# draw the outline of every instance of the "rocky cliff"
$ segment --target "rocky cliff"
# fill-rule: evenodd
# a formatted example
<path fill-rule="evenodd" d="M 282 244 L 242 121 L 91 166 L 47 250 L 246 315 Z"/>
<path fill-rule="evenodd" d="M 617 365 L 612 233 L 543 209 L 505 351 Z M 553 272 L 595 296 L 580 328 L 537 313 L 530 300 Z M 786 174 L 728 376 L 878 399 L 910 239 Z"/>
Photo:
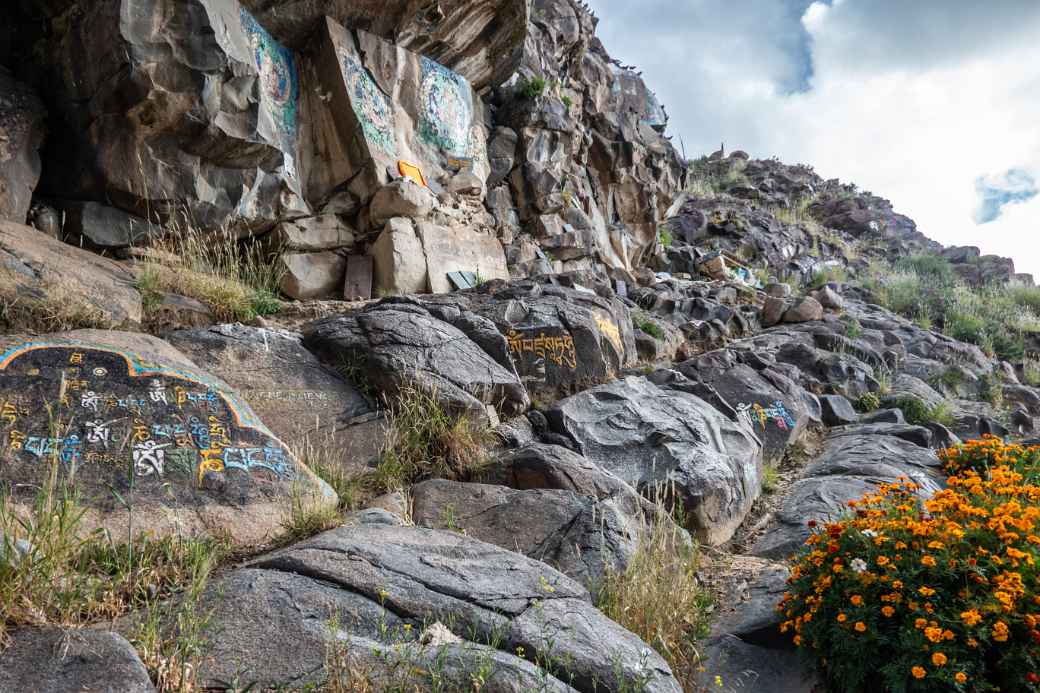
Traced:
<path fill-rule="evenodd" d="M 613 60 L 595 34 L 597 18 L 578 0 L 333 0 L 20 0 L 0 28 L 0 491 L 0 690 L 413 690 L 568 691 L 823 690 L 823 679 L 790 651 L 774 607 L 783 595 L 789 557 L 812 533 L 880 484 L 909 478 L 924 500 L 946 485 L 937 451 L 986 435 L 1028 441 L 1040 416 L 1040 296 L 1011 260 L 933 242 L 884 198 L 796 165 L 720 151 L 687 161 L 670 145 L 665 109 L 635 69 Z"/>

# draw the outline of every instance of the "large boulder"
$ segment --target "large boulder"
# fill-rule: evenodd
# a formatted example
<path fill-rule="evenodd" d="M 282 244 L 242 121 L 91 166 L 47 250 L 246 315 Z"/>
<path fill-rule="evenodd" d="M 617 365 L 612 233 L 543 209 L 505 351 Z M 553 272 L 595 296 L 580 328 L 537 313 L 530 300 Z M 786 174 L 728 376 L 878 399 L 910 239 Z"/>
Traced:
<path fill-rule="evenodd" d="M 154 693 L 155 689 L 144 666 L 131 644 L 118 633 L 91 629 L 67 629 L 49 627 L 23 629 L 14 632 L 11 644 L 0 653 L 0 692 L 32 691 L 38 693 L 65 693 L 69 691 L 94 691 L 100 693 Z"/>
<path fill-rule="evenodd" d="M 32 228 L 0 220 L 0 302 L 8 306 L 0 317 L 0 326 L 6 326 L 8 330 L 49 328 L 65 329 L 69 327 L 138 327 L 142 318 L 141 296 L 135 288 L 135 276 L 126 267 L 114 261 L 63 243 Z"/>
<path fill-rule="evenodd" d="M 773 461 L 781 459 L 787 446 L 799 439 L 810 424 L 821 420 L 821 406 L 817 397 L 807 391 L 793 379 L 773 367 L 765 367 L 757 370 L 738 360 L 747 355 L 738 351 L 724 349 L 705 354 L 680 364 L 677 368 L 684 375 L 709 387 L 723 399 L 762 441 L 765 458 Z"/>
<path fill-rule="evenodd" d="M 382 442 L 378 421 L 373 420 L 373 407 L 364 394 L 332 367 L 322 363 L 304 347 L 298 334 L 280 330 L 250 327 L 239 324 L 225 324 L 206 329 L 183 330 L 165 334 L 166 340 L 192 359 L 195 364 L 228 383 L 281 440 L 291 445 L 305 447 L 309 445 L 334 449 L 341 460 L 359 466 L 372 457 Z"/>
<path fill-rule="evenodd" d="M 673 493 L 686 511 L 691 530 L 702 540 L 714 544 L 730 539 L 761 490 L 762 446 L 745 426 L 730 420 L 701 399 L 689 393 L 659 387 L 646 378 L 630 376 L 606 385 L 601 385 L 555 403 L 546 413 L 553 430 L 572 439 L 580 453 L 646 494 Z"/>
<path fill-rule="evenodd" d="M 0 220 L 24 224 L 30 207 L 33 192 L 40 176 L 41 164 L 38 151 L 44 139 L 44 123 L 45 113 L 42 103 L 30 89 L 14 80 L 4 68 L 0 67 Z"/>
<path fill-rule="evenodd" d="M 598 293 L 578 283 L 571 287 L 548 285 L 530 281 L 507 283 L 489 282 L 476 290 L 452 297 L 430 297 L 427 304 L 444 306 L 445 314 L 453 314 L 462 309 L 461 322 L 472 322 L 475 318 L 487 322 L 505 337 L 508 349 L 505 358 L 516 370 L 531 391 L 573 389 L 609 379 L 636 362 L 638 356 L 630 311 L 625 302 L 615 296 L 609 289 Z"/>
<path fill-rule="evenodd" d="M 29 338 L 0 337 L 0 399 L 5 430 L 0 479 L 10 489 L 16 514 L 31 509 L 36 489 L 55 473 L 60 483 L 72 484 L 85 508 L 83 528 L 105 527 L 115 536 L 126 536 L 128 527 L 156 534 L 206 534 L 230 537 L 235 543 L 252 544 L 271 539 L 290 512 L 290 501 L 298 495 L 304 503 L 333 504 L 336 499 L 330 488 L 299 463 L 230 386 L 201 370 L 171 346 L 153 337 L 115 332 L 84 331 Z"/>
<path fill-rule="evenodd" d="M 602 583 L 609 572 L 622 572 L 637 551 L 640 533 L 644 527 L 641 503 L 625 498 L 599 500 L 564 490 L 516 490 L 497 485 L 462 483 L 438 479 L 424 482 L 412 487 L 412 519 L 419 526 L 460 531 L 471 537 L 515 551 L 548 564 L 592 590 Z"/>
<path fill-rule="evenodd" d="M 640 683 L 646 691 L 680 691 L 666 663 L 643 642 L 602 615 L 591 603 L 586 589 L 543 563 L 454 532 L 402 526 L 384 511 L 369 511 L 341 527 L 256 561 L 223 577 L 207 591 L 200 606 L 210 617 L 211 642 L 199 674 L 205 683 L 249 679 L 263 689 L 320 683 L 325 675 L 325 655 L 331 642 L 340 641 L 348 654 L 357 655 L 360 671 L 378 681 L 395 665 L 411 669 L 443 652 L 455 673 L 491 656 L 494 661 L 487 691 L 531 691 L 533 680 L 553 691 L 570 690 L 561 680 L 580 691 L 617 690 Z M 429 647 L 422 644 L 428 632 L 451 631 Z M 459 645 L 442 651 L 439 644 L 453 641 Z M 551 671 L 537 666 L 552 661 Z"/>
<path fill-rule="evenodd" d="M 329 364 L 356 363 L 374 391 L 392 398 L 402 387 L 413 385 L 435 396 L 451 409 L 480 412 L 490 403 L 508 414 L 520 413 L 529 406 L 530 400 L 524 387 L 505 356 L 505 339 L 491 328 L 484 330 L 484 337 L 497 341 L 499 359 L 494 358 L 460 328 L 436 316 L 421 303 L 411 299 L 385 299 L 359 311 L 319 320 L 306 326 L 304 332 L 305 345 Z"/>
<path fill-rule="evenodd" d="M 928 498 L 942 487 L 941 464 L 933 451 L 893 435 L 886 435 L 880 427 L 901 425 L 897 424 L 867 424 L 842 427 L 830 436 L 824 449 L 817 459 L 805 469 L 801 477 L 789 490 L 771 525 L 752 547 L 752 553 L 772 558 L 783 558 L 796 551 L 810 534 L 809 521 L 824 523 L 835 520 L 848 511 L 848 501 L 859 499 L 882 483 L 894 483 L 903 476 L 919 485 L 918 493 L 923 498 Z"/>

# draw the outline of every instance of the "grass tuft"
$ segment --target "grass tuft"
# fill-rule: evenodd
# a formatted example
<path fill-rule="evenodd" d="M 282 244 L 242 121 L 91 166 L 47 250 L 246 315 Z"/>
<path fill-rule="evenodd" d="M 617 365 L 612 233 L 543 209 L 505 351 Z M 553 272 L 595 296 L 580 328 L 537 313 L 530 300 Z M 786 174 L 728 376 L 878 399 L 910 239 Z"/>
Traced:
<path fill-rule="evenodd" d="M 678 680 L 685 686 L 691 686 L 698 667 L 697 639 L 707 634 L 711 597 L 701 586 L 697 578 L 698 552 L 682 541 L 666 507 L 659 499 L 655 519 L 641 534 L 638 549 L 624 571 L 609 572 L 598 592 L 598 607 L 604 614 L 641 638 L 661 654 L 668 662 Z"/>

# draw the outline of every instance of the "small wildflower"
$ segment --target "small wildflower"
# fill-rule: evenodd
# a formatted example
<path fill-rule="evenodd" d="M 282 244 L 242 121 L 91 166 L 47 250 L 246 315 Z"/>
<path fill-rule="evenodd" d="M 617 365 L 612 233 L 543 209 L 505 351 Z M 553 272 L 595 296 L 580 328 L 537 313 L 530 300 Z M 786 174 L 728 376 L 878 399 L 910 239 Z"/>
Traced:
<path fill-rule="evenodd" d="M 863 559 L 859 558 L 854 558 L 850 563 L 850 568 L 855 572 L 860 574 L 864 573 L 867 569 L 867 564 Z"/>

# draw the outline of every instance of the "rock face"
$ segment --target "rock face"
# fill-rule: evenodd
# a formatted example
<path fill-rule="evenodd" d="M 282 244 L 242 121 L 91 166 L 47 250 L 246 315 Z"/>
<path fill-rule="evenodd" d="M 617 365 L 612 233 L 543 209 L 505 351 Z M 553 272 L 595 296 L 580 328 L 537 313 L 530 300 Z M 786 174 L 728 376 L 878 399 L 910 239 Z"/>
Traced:
<path fill-rule="evenodd" d="M 427 56 L 455 70 L 479 88 L 496 85 L 506 80 L 516 67 L 525 35 L 519 28 L 526 27 L 528 10 L 526 3 L 521 0 L 450 0 L 438 3 L 436 7 L 416 9 L 415 4 L 399 0 L 331 0 L 320 2 L 312 0 L 243 0 L 242 4 L 278 39 L 297 49 L 301 48 L 314 30 L 324 22 L 326 16 L 347 27 L 360 27 L 387 39 L 394 39 L 405 48 Z"/>
<path fill-rule="evenodd" d="M 463 76 L 430 59 L 364 31 L 348 31 L 328 17 L 318 33 L 318 46 L 304 80 L 314 88 L 304 96 L 312 104 L 307 111 L 321 114 L 305 139 L 304 161 L 315 163 L 306 174 L 309 197 L 316 200 L 344 182 L 363 202 L 398 176 L 413 177 L 421 187 L 428 183 L 447 189 L 452 177 L 464 172 L 474 173 L 482 183 L 490 171 L 487 161 L 483 103 Z M 400 211 L 383 217 L 398 216 Z"/>
<path fill-rule="evenodd" d="M 68 691 L 96 691 L 104 693 L 154 693 L 155 689 L 144 666 L 130 643 L 117 633 L 91 629 L 30 628 L 14 632 L 13 644 L 0 654 L 0 691 L 32 691 L 42 693 L 62 693 Z"/>
<path fill-rule="evenodd" d="M 45 113 L 42 103 L 30 89 L 15 80 L 0 66 L 0 220 L 22 224 L 26 222 L 32 196 L 41 172 L 41 163 L 38 151 L 43 142 Z"/>
<path fill-rule="evenodd" d="M 54 166 L 46 185 L 71 197 L 99 197 L 104 192 L 126 210 L 153 211 L 164 217 L 183 210 L 204 229 L 232 225 L 248 229 L 263 228 L 286 216 L 304 216 L 309 209 L 303 200 L 298 158 L 300 86 L 296 57 L 233 0 L 102 0 L 78 11 L 51 44 L 51 62 L 58 76 L 56 99 L 63 109 L 55 126 L 56 148 L 65 163 L 90 162 L 88 166 Z"/>
<path fill-rule="evenodd" d="M 518 137 L 508 191 L 523 231 L 540 244 L 561 233 L 573 233 L 577 239 L 565 264 L 592 260 L 615 270 L 632 270 L 657 244 L 657 226 L 680 186 L 682 171 L 676 151 L 660 133 L 667 119 L 660 104 L 635 71 L 624 68 L 610 58 L 594 35 L 596 20 L 585 6 L 572 0 L 541 0 L 535 3 L 518 76 L 501 90 L 502 106 L 497 124 L 508 127 Z"/>
<path fill-rule="evenodd" d="M 23 316 L 35 323 L 50 316 L 58 326 L 65 322 L 89 323 L 99 327 L 139 326 L 141 319 L 141 298 L 134 286 L 135 276 L 124 267 L 110 260 L 63 243 L 29 227 L 0 221 L 0 297 L 14 308 L 6 318 L 10 328 L 19 329 L 18 310 L 28 311 L 32 315 Z"/>
<path fill-rule="evenodd" d="M 392 651 L 391 660 L 362 655 L 362 661 L 384 672 L 401 656 L 401 662 L 422 661 L 436 652 L 416 642 L 421 630 L 438 622 L 462 641 L 447 656 L 463 671 L 491 648 L 497 648 L 488 691 L 529 691 L 524 682 L 545 681 L 549 691 L 569 691 L 563 680 L 579 691 L 616 690 L 639 680 L 647 691 L 681 691 L 665 662 L 637 638 L 607 619 L 589 603 L 589 595 L 580 585 L 546 565 L 455 532 L 400 526 L 384 511 L 373 511 L 346 525 L 259 560 L 226 576 L 208 591 L 202 608 L 213 611 L 212 631 L 221 635 L 213 640 L 201 673 L 204 681 L 233 680 L 246 674 L 264 688 L 321 680 L 326 645 L 334 635 L 345 643 L 347 652 L 370 653 L 377 649 Z M 551 675 L 533 665 L 549 654 L 556 665 Z M 330 632 L 329 621 L 340 623 L 338 632 Z M 517 659 L 518 647 L 528 660 Z"/>
<path fill-rule="evenodd" d="M 3 465 L 0 478 L 11 487 L 16 512 L 32 505 L 34 489 L 56 466 L 59 481 L 73 481 L 86 508 L 85 525 L 106 527 L 119 536 L 125 534 L 130 510 L 113 495 L 114 488 L 132 508 L 134 527 L 160 534 L 177 533 L 227 534 L 237 543 L 255 543 L 271 537 L 289 510 L 289 499 L 295 488 L 309 501 L 319 505 L 336 501 L 330 489 L 297 461 L 240 397 L 221 381 L 198 370 L 187 358 L 156 338 L 109 332 L 44 336 L 34 339 L 0 338 L 0 398 L 3 409 Z"/>
<path fill-rule="evenodd" d="M 638 548 L 639 535 L 644 525 L 641 504 L 631 498 L 597 500 L 562 490 L 514 490 L 502 486 L 483 484 L 466 484 L 443 480 L 430 480 L 412 488 L 412 518 L 419 526 L 460 531 L 471 537 L 512 550 L 548 564 L 592 590 L 603 582 L 608 570 L 623 571 Z"/>
<path fill-rule="evenodd" d="M 761 490 L 762 447 L 747 428 L 728 419 L 698 397 L 684 392 L 661 388 L 644 378 L 627 377 L 612 383 L 592 388 L 556 403 L 546 413 L 554 431 L 573 439 L 580 453 L 645 493 L 673 493 L 683 505 L 690 520 L 690 528 L 702 541 L 720 543 L 730 538 Z"/>

